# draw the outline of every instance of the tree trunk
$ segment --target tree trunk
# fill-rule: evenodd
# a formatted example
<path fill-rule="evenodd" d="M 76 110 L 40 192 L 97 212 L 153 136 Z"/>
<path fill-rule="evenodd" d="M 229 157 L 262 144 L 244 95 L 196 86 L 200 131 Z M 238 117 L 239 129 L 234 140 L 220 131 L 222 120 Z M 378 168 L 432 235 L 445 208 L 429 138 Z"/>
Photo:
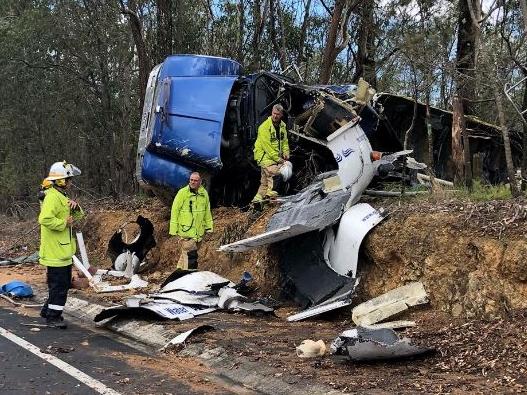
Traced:
<path fill-rule="evenodd" d="M 472 174 L 470 166 L 470 153 L 469 140 L 466 132 L 464 116 L 473 114 L 473 104 L 476 90 L 476 86 L 474 77 L 480 32 L 479 21 L 481 17 L 481 12 L 479 6 L 479 0 L 459 0 L 458 30 L 456 60 L 456 93 L 453 111 L 452 134 L 452 157 L 454 168 L 454 181 L 458 183 L 465 181 L 465 186 L 472 188 Z"/>
<path fill-rule="evenodd" d="M 527 190 L 527 124 L 526 126 L 527 118 L 527 114 L 523 115 L 525 121 L 523 124 L 522 152 L 522 168 L 521 172 L 522 176 L 522 190 Z M 523 19 L 524 30 L 523 34 L 527 36 L 527 0 L 519 0 L 521 7 Z M 527 80 L 525 80 L 524 91 L 523 97 L 522 110 L 527 110 Z M 527 73 L 524 72 L 524 77 L 526 77 Z"/>
<path fill-rule="evenodd" d="M 161 63 L 165 58 L 173 53 L 173 30 L 172 7 L 172 0 L 156 0 L 157 14 L 157 35 L 156 56 L 155 63 Z"/>
<path fill-rule="evenodd" d="M 506 123 L 505 114 L 503 107 L 503 99 L 501 91 L 499 89 L 498 84 L 494 84 L 494 90 L 495 98 L 503 139 L 506 162 L 507 170 L 511 192 L 513 197 L 517 197 L 520 193 L 517 186 L 515 174 L 515 170 L 512 157 L 510 141 L 508 128 Z"/>
<path fill-rule="evenodd" d="M 304 56 L 305 52 L 306 36 L 309 25 L 309 16 L 311 5 L 312 0 L 307 0 L 304 9 L 304 15 L 303 22 L 301 28 L 300 39 L 298 43 L 299 47 L 298 52 L 297 63 L 299 67 L 304 60 Z"/>
<path fill-rule="evenodd" d="M 244 53 L 243 48 L 244 36 L 245 14 L 245 7 L 244 0 L 239 0 L 238 7 L 238 16 L 239 14 L 238 22 L 238 33 L 237 42 L 238 40 L 237 60 L 240 64 L 244 64 Z"/>
<path fill-rule="evenodd" d="M 413 113 L 411 123 L 409 127 L 405 133 L 404 138 L 403 146 L 403 150 L 407 150 L 408 148 L 408 144 L 409 138 L 415 127 L 416 119 L 417 121 L 418 105 L 418 87 L 416 79 L 417 77 L 415 74 L 416 72 L 412 66 L 412 70 L 414 74 L 414 100 Z"/>
<path fill-rule="evenodd" d="M 270 27 L 270 33 L 271 39 L 273 46 L 274 51 L 278 54 L 278 58 L 280 66 L 282 71 L 286 69 L 287 65 L 286 56 L 285 51 L 284 53 L 283 48 L 279 42 L 276 26 L 277 22 L 276 21 L 276 16 L 275 12 L 278 13 L 278 9 L 280 8 L 278 4 L 280 0 L 269 0 L 270 6 L 270 21 L 269 19 Z"/>
<path fill-rule="evenodd" d="M 137 6 L 135 0 L 128 0 L 128 9 L 124 5 L 123 0 L 120 0 L 121 4 L 121 12 L 125 15 L 127 15 L 134 42 L 136 47 L 138 60 L 139 72 L 139 114 L 143 113 L 142 112 L 146 88 L 151 67 L 150 61 L 142 33 L 142 25 L 137 13 Z"/>
<path fill-rule="evenodd" d="M 332 71 L 336 58 L 341 51 L 346 48 L 350 39 L 350 36 L 348 32 L 348 25 L 349 19 L 353 10 L 361 1 L 345 0 L 336 0 L 335 3 L 327 36 L 326 45 L 323 52 L 319 80 L 319 84 L 327 84 L 330 80 Z M 340 42 L 337 41 L 340 37 Z"/>
<path fill-rule="evenodd" d="M 457 90 L 457 94 L 462 102 L 464 115 L 473 115 L 473 102 L 475 97 L 476 85 L 474 80 L 476 61 L 479 43 L 480 31 L 478 22 L 481 14 L 479 10 L 479 0 L 459 0 L 458 33 L 457 50 L 456 54 Z"/>
<path fill-rule="evenodd" d="M 253 25 L 254 25 L 251 49 L 252 52 L 250 70 L 254 71 L 258 71 L 262 68 L 260 46 L 262 34 L 264 30 L 265 22 L 269 8 L 269 4 L 267 0 L 264 0 L 263 11 L 262 10 L 262 4 L 260 0 L 254 0 L 253 9 Z"/>
<path fill-rule="evenodd" d="M 524 35 L 527 34 L 527 0 L 519 0 L 522 11 L 524 28 Z"/>
<path fill-rule="evenodd" d="M 357 45 L 357 49 L 355 73 L 352 78 L 352 82 L 357 82 L 361 76 L 373 87 L 377 88 L 375 46 L 374 40 L 375 36 L 375 27 L 374 14 L 375 0 L 368 0 L 362 2 L 359 13 L 360 17 L 359 30 L 359 35 Z"/>
<path fill-rule="evenodd" d="M 434 144 L 433 137 L 433 131 L 431 123 L 430 104 L 430 96 L 431 94 L 429 86 L 426 91 L 425 104 L 425 122 L 427 131 L 428 151 L 428 167 L 431 173 L 434 174 L 434 159 L 433 142 Z"/>
<path fill-rule="evenodd" d="M 451 156 L 453 167 L 453 178 L 455 186 L 463 183 L 464 177 L 464 164 L 463 141 L 463 136 L 465 132 L 464 112 L 463 109 L 462 100 L 457 95 L 453 99 L 452 137 L 452 156 Z"/>
<path fill-rule="evenodd" d="M 522 168 L 521 172 L 522 176 L 522 190 L 527 190 L 527 113 L 523 115 L 525 122 L 523 122 L 522 150 Z M 523 97 L 522 104 L 522 110 L 527 110 L 527 80 L 526 78 L 524 85 Z M 527 73 L 524 73 L 524 77 L 527 77 Z M 527 12 L 525 16 L 527 19 Z"/>

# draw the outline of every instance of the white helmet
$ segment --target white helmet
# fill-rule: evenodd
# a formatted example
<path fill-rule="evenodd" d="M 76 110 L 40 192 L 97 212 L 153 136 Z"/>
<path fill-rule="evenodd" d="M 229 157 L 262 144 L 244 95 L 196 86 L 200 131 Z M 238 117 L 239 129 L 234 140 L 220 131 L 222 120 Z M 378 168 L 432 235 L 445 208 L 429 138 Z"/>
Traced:
<path fill-rule="evenodd" d="M 293 169 L 292 163 L 289 161 L 285 161 L 282 166 L 281 166 L 279 171 L 283 178 L 284 182 L 289 180 L 291 178 Z"/>
<path fill-rule="evenodd" d="M 52 181 L 71 177 L 76 176 L 81 174 L 81 171 L 75 166 L 71 164 L 67 164 L 64 160 L 63 162 L 56 162 L 51 166 L 47 180 Z"/>

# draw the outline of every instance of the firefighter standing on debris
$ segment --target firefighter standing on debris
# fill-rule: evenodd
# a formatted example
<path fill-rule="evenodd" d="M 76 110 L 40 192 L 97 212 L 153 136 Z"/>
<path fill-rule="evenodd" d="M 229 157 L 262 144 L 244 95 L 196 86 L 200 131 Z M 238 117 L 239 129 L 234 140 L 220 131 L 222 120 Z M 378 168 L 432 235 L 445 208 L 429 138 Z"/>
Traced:
<path fill-rule="evenodd" d="M 278 193 L 274 190 L 273 177 L 281 174 L 289 166 L 289 174 L 292 167 L 289 158 L 289 147 L 286 126 L 282 120 L 284 110 L 281 104 L 277 104 L 273 106 L 271 116 L 266 119 L 259 127 L 257 137 L 254 148 L 254 159 L 261 168 L 261 175 L 260 186 L 252 201 L 254 204 L 262 201 L 266 198 L 272 198 L 278 196 Z"/>
<path fill-rule="evenodd" d="M 75 220 L 79 220 L 85 215 L 78 204 L 67 196 L 67 191 L 71 185 L 71 177 L 82 174 L 78 168 L 65 162 L 56 162 L 51 167 L 48 176 L 42 186 L 44 195 L 38 220 L 40 225 L 41 235 L 39 254 L 39 263 L 47 267 L 48 298 L 41 311 L 40 315 L 44 318 L 49 326 L 65 329 L 67 326 L 63 319 L 62 314 L 67 298 L 67 294 L 71 285 L 72 265 L 72 257 L 76 251 L 76 241 L 73 234 L 72 225 Z"/>
<path fill-rule="evenodd" d="M 172 204 L 169 234 L 178 236 L 182 239 L 181 246 L 181 252 L 177 267 L 181 269 L 197 269 L 198 261 L 198 249 L 205 232 L 209 233 L 213 231 L 213 221 L 210 206 L 209 196 L 205 188 L 201 184 L 201 178 L 199 172 L 194 172 L 190 175 L 189 184 L 178 191 Z"/>

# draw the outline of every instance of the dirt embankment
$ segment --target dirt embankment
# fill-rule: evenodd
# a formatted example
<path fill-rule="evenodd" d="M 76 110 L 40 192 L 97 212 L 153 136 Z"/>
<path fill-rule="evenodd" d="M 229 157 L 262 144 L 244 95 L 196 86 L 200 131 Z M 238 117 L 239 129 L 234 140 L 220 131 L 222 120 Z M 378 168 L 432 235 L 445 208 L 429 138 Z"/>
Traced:
<path fill-rule="evenodd" d="M 371 205 L 384 208 L 391 214 L 367 236 L 363 245 L 359 267 L 361 278 L 360 299 L 373 297 L 411 281 L 422 281 L 431 297 L 431 307 L 456 316 L 469 318 L 498 316 L 510 310 L 527 308 L 527 200 L 517 200 L 471 203 L 454 200 L 432 201 L 370 200 Z M 220 245 L 263 232 L 275 208 L 271 208 L 261 213 L 244 212 L 235 208 L 218 208 L 213 211 L 215 231 L 206 237 L 199 251 L 200 269 L 213 271 L 236 282 L 246 269 L 253 275 L 260 295 L 279 297 L 282 285 L 278 257 L 271 253 L 272 249 L 262 247 L 246 253 L 227 254 L 216 251 Z M 155 266 L 145 276 L 154 289 L 175 269 L 180 249 L 178 239 L 168 236 L 170 209 L 155 199 L 87 206 L 88 219 L 81 227 L 86 241 L 91 263 L 100 268 L 109 268 L 112 264 L 106 255 L 107 243 L 114 232 L 126 222 L 133 221 L 141 214 L 153 221 L 157 245 L 147 257 Z M 8 217 L 1 217 L 0 246 L 4 256 L 18 256 L 32 252 L 38 247 L 38 230 L 33 220 L 22 222 L 9 221 Z M 8 246 L 14 247 L 5 253 Z"/>
<path fill-rule="evenodd" d="M 390 215 L 365 238 L 360 262 L 361 289 L 355 303 L 412 281 L 422 280 L 431 298 L 431 306 L 416 307 L 403 314 L 405 319 L 415 320 L 419 325 L 404 332 L 417 343 L 437 348 L 438 352 L 429 358 L 395 363 L 364 364 L 346 363 L 328 358 L 305 360 L 296 357 L 293 348 L 306 338 L 325 340 L 328 345 L 339 332 L 352 326 L 350 309 L 342 309 L 329 315 L 295 323 L 285 323 L 283 318 L 296 310 L 292 305 L 276 309 L 277 317 L 251 317 L 237 314 L 211 313 L 186 322 L 169 321 L 163 324 L 177 326 L 180 331 L 189 329 L 202 321 L 218 329 L 198 338 L 211 348 L 222 347 L 232 354 L 263 363 L 274 371 L 267 378 L 281 377 L 291 383 L 304 381 L 322 383 L 337 390 L 350 391 L 360 390 L 375 393 L 502 393 L 525 392 L 526 324 L 527 244 L 525 238 L 527 211 L 527 201 L 506 201 L 475 204 L 457 201 L 371 200 L 373 206 L 386 208 Z M 236 282 L 244 269 L 252 272 L 260 295 L 280 295 L 281 283 L 278 259 L 264 247 L 248 253 L 225 254 L 215 251 L 219 245 L 262 232 L 273 210 L 253 214 L 232 208 L 214 209 L 215 231 L 204 242 L 200 251 L 200 268 L 214 271 Z M 108 240 L 122 224 L 143 215 L 154 223 L 157 245 L 148 258 L 156 265 L 144 277 L 150 281 L 152 290 L 175 269 L 179 251 L 178 239 L 168 237 L 169 210 L 156 200 L 117 202 L 88 207 L 88 220 L 82 227 L 92 264 L 103 269 L 111 266 L 110 260 L 105 256 Z M 31 253 L 38 245 L 38 229 L 34 229 L 34 219 L 22 222 L 0 216 L 0 252 L 12 257 Z M 43 285 L 45 272 L 40 266 L 28 265 L 0 269 L 0 279 L 20 278 Z M 121 302 L 126 293 L 97 296 L 108 301 Z"/>
<path fill-rule="evenodd" d="M 527 201 L 510 201 L 478 203 L 465 203 L 457 201 L 442 202 L 423 202 L 391 209 L 392 215 L 371 232 L 364 245 L 368 264 L 362 267 L 364 289 L 368 295 L 377 295 L 410 281 L 422 281 L 430 294 L 432 307 L 449 313 L 454 316 L 487 318 L 501 315 L 509 310 L 527 308 Z"/>
<path fill-rule="evenodd" d="M 527 308 L 527 244 L 526 239 L 527 201 L 501 201 L 482 203 L 471 203 L 456 201 L 374 201 L 369 202 L 378 207 L 384 206 L 391 214 L 365 238 L 359 271 L 362 277 L 361 298 L 373 297 L 411 281 L 422 281 L 431 296 L 431 307 L 459 317 L 483 317 L 498 316 L 509 310 Z M 199 252 L 200 269 L 214 271 L 234 281 L 246 270 L 253 275 L 260 294 L 279 297 L 281 282 L 278 259 L 264 247 L 245 253 L 226 254 L 216 251 L 220 245 L 263 232 L 269 218 L 275 212 L 272 208 L 260 213 L 244 212 L 235 208 L 218 208 L 213 211 L 215 231 L 204 240 Z M 112 264 L 105 255 L 107 243 L 113 233 L 125 222 L 135 220 L 138 214 L 147 217 L 154 223 L 157 245 L 151 252 L 149 259 L 155 263 L 155 267 L 146 277 L 150 282 L 158 284 L 175 269 L 179 251 L 178 239 L 168 236 L 169 209 L 154 199 L 131 208 L 107 210 L 97 209 L 92 212 L 83 228 L 92 260 L 97 266 L 108 267 Z"/>

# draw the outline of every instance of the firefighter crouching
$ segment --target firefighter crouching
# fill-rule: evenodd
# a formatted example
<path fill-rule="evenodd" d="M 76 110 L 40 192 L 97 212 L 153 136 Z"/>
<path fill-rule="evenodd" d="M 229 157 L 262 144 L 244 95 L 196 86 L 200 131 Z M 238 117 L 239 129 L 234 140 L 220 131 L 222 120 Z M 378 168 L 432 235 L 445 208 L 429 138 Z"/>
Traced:
<path fill-rule="evenodd" d="M 289 145 L 287 135 L 286 125 L 282 120 L 284 111 L 283 106 L 279 104 L 274 104 L 271 115 L 259 126 L 257 136 L 253 150 L 256 163 L 261 167 L 261 173 L 260 186 L 256 194 L 252 200 L 252 203 L 259 203 L 267 199 L 271 199 L 279 195 L 275 188 L 273 177 L 281 175 L 286 182 L 291 176 L 292 172 L 292 166 L 289 160 Z"/>

